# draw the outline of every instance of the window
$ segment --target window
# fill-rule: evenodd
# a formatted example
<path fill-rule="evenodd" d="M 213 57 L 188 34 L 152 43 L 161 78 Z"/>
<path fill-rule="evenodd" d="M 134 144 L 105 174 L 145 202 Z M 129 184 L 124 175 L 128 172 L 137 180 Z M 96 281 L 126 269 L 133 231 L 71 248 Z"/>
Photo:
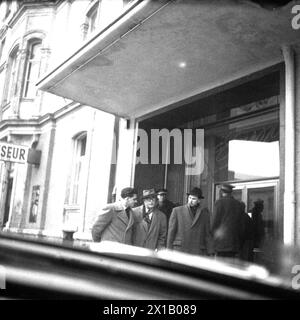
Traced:
<path fill-rule="evenodd" d="M 94 30 L 96 26 L 97 11 L 99 10 L 94 10 L 89 17 L 89 33 L 92 33 Z"/>
<path fill-rule="evenodd" d="M 135 0 L 123 0 L 123 6 L 126 7 Z"/>
<path fill-rule="evenodd" d="M 71 189 L 69 201 L 69 204 L 79 204 L 79 190 L 84 174 L 84 164 L 86 152 L 86 147 L 87 137 L 86 133 L 81 134 L 75 138 L 74 150 L 73 175 L 72 173 Z"/>
<path fill-rule="evenodd" d="M 11 12 L 12 0 L 7 0 L 6 3 L 6 9 L 5 18 L 9 16 L 10 12 Z"/>
<path fill-rule="evenodd" d="M 5 102 L 8 103 L 10 102 L 16 93 L 17 85 L 17 80 L 16 82 L 17 74 L 17 61 L 18 51 L 18 47 L 12 51 L 12 52 L 9 57 L 8 61 L 7 76 L 7 82 L 6 80 L 7 86 L 6 93 L 5 97 L 6 97 Z"/>
<path fill-rule="evenodd" d="M 24 97 L 27 98 L 34 98 L 37 92 L 37 90 L 35 86 L 35 83 L 38 78 L 40 73 L 41 55 L 41 40 L 39 40 L 35 39 L 29 43 L 28 53 L 26 65 L 25 83 L 24 86 Z"/>
<path fill-rule="evenodd" d="M 86 15 L 87 19 L 88 29 L 88 34 L 92 33 L 95 29 L 97 25 L 98 10 L 99 6 L 99 1 L 96 1 L 91 7 L 88 11 Z"/>
<path fill-rule="evenodd" d="M 5 40 L 4 38 L 1 42 L 0 49 L 0 62 L 1 60 L 1 56 L 2 58 L 3 49 L 5 44 Z"/>

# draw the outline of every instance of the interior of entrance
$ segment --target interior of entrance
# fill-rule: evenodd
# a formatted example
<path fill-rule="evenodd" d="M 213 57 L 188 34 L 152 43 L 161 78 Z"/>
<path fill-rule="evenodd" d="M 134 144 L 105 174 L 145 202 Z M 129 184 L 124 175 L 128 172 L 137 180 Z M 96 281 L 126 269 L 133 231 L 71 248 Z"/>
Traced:
<path fill-rule="evenodd" d="M 244 79 L 239 83 L 226 90 L 219 90 L 196 100 L 145 119 L 139 122 L 139 127 L 145 131 L 151 141 L 151 130 L 164 128 L 169 130 L 178 129 L 182 132 L 186 129 L 204 129 L 204 167 L 199 175 L 186 175 L 186 163 L 177 164 L 174 160 L 175 139 L 171 138 L 167 148 L 170 155 L 170 160 L 167 164 L 162 162 L 151 164 L 151 148 L 149 142 L 148 164 L 137 163 L 135 170 L 135 186 L 140 192 L 144 189 L 164 187 L 168 189 L 169 199 L 175 203 L 182 204 L 186 202 L 186 192 L 191 188 L 196 186 L 201 188 L 205 197 L 204 204 L 212 211 L 216 193 L 214 186 L 221 182 L 232 182 L 236 183 L 244 181 L 252 182 L 272 179 L 278 181 L 280 175 L 279 156 L 279 117 L 280 71 L 276 68 L 270 72 L 250 80 Z M 275 237 L 278 226 L 277 210 L 275 186 L 254 188 L 248 186 L 247 196 L 243 198 L 236 188 L 236 197 L 246 202 L 247 208 L 251 207 L 253 201 L 260 196 L 265 200 L 265 222 L 268 236 Z M 196 139 L 193 135 L 193 146 Z"/>
<path fill-rule="evenodd" d="M 263 225 L 263 240 L 268 241 L 272 241 L 278 238 L 278 231 L 276 227 L 279 223 L 278 218 L 278 208 L 277 204 L 278 200 L 278 191 L 279 179 L 271 179 L 267 180 L 249 181 L 238 182 L 234 182 L 230 184 L 234 186 L 233 193 L 233 197 L 238 200 L 244 202 L 246 206 L 245 210 L 248 215 L 253 218 L 253 211 L 257 211 L 258 207 L 261 213 Z M 219 197 L 220 184 L 215 184 L 215 197 L 214 201 L 218 199 Z"/>

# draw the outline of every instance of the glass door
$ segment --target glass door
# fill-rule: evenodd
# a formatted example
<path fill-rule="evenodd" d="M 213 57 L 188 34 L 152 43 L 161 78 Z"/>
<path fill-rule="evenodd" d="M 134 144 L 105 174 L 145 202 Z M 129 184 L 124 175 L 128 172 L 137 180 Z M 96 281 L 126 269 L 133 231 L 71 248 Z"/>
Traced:
<path fill-rule="evenodd" d="M 276 228 L 278 220 L 277 213 L 277 184 L 266 184 L 259 186 L 254 185 L 250 185 L 247 189 L 247 211 L 252 218 L 254 222 L 255 228 L 255 246 L 259 247 L 262 241 L 265 240 L 267 241 L 276 239 L 277 232 Z M 259 225 L 261 222 L 261 226 Z"/>
<path fill-rule="evenodd" d="M 278 236 L 278 179 L 273 179 L 271 180 L 257 181 L 233 183 L 229 182 L 230 184 L 234 186 L 233 193 L 234 198 L 245 203 L 246 207 L 245 209 L 249 216 L 253 219 L 255 239 L 255 247 L 259 248 L 264 241 L 275 240 Z M 216 200 L 221 196 L 219 195 L 221 183 L 215 185 L 215 200 Z"/>

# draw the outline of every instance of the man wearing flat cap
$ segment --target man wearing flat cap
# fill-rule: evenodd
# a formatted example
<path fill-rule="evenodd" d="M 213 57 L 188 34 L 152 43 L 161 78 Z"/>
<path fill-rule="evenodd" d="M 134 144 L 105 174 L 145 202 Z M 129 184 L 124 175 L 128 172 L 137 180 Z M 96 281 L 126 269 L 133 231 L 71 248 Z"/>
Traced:
<path fill-rule="evenodd" d="M 158 198 L 157 205 L 158 209 L 165 214 L 167 219 L 167 224 L 169 221 L 169 219 L 173 209 L 176 205 L 174 203 L 167 199 L 167 189 L 162 188 L 157 190 L 157 200 Z"/>
<path fill-rule="evenodd" d="M 156 205 L 157 199 L 157 194 L 154 189 L 143 190 L 142 200 L 143 198 L 143 205 L 133 209 L 134 214 L 136 222 L 134 226 L 133 237 L 133 243 L 134 245 L 154 250 L 159 250 L 165 248 L 166 244 L 167 220 L 165 214 L 158 210 Z"/>
<path fill-rule="evenodd" d="M 167 248 L 197 255 L 207 255 L 211 254 L 211 245 L 210 222 L 210 215 L 208 209 L 201 207 L 201 201 L 204 197 L 200 188 L 195 187 L 191 191 L 187 193 L 188 197 L 188 200 L 186 205 L 175 207 L 172 212 L 169 223 L 167 243 Z"/>
<path fill-rule="evenodd" d="M 223 257 L 233 258 L 237 256 L 241 249 L 243 241 L 243 237 L 242 232 L 244 223 L 243 216 L 243 211 L 240 202 L 233 197 L 232 194 L 233 186 L 228 184 L 222 184 L 220 192 L 221 198 L 215 202 L 212 218 L 211 228 L 213 237 L 214 250 L 216 254 L 216 256 Z"/>
<path fill-rule="evenodd" d="M 128 187 L 121 190 L 121 197 L 120 201 L 111 204 L 107 204 L 102 210 L 92 228 L 92 239 L 96 242 L 107 240 L 132 245 L 133 238 L 132 240 L 133 231 L 134 219 L 132 208 L 136 204 L 137 198 L 137 192 L 134 188 Z"/>

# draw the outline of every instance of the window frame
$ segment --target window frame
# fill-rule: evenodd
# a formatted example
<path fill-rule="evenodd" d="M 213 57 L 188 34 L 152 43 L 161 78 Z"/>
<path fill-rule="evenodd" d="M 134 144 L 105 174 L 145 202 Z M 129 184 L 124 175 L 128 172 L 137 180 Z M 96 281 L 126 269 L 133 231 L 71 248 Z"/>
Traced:
<path fill-rule="evenodd" d="M 99 18 L 99 11 L 101 0 L 97 0 L 90 3 L 90 4 L 88 8 L 85 17 L 86 15 L 86 22 L 88 26 L 87 30 L 87 34 L 92 34 L 97 27 Z"/>
<path fill-rule="evenodd" d="M 38 78 L 40 74 L 41 68 L 41 54 L 37 55 L 38 59 L 36 59 L 32 56 L 34 48 L 35 47 L 37 46 L 37 52 L 41 50 L 43 41 L 39 38 L 33 38 L 28 41 L 27 46 L 27 52 L 25 65 L 25 69 L 23 85 L 23 92 L 22 97 L 26 99 L 34 99 L 36 95 L 38 90 L 37 89 L 33 90 L 35 93 L 31 95 L 32 88 L 31 87 L 36 81 L 38 79 L 32 79 L 32 74 L 33 66 L 37 65 L 38 71 Z"/>
<path fill-rule="evenodd" d="M 68 205 L 76 206 L 80 206 L 79 196 L 80 192 L 79 191 L 81 183 L 84 177 L 84 167 L 86 159 L 87 143 L 88 137 L 86 131 L 80 133 L 73 138 L 73 152 L 72 167 L 70 189 L 68 199 Z M 84 140 L 84 154 L 82 154 L 83 144 Z"/>
<path fill-rule="evenodd" d="M 17 79 L 18 71 L 18 63 L 19 45 L 16 45 L 11 51 L 8 58 L 6 76 L 6 82 L 5 93 L 3 96 L 3 103 L 6 105 L 10 103 L 16 92 Z"/>

